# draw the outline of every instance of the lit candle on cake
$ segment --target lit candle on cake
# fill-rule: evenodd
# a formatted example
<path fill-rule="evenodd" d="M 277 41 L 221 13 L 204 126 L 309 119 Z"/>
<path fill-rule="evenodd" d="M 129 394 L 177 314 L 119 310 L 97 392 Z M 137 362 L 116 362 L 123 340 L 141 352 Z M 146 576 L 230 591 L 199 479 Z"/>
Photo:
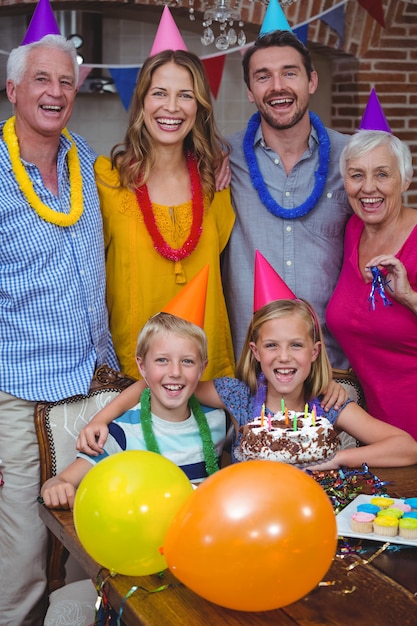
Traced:
<path fill-rule="evenodd" d="M 264 425 L 265 408 L 265 404 L 263 404 L 261 410 L 261 427 L 265 426 Z"/>
<path fill-rule="evenodd" d="M 270 431 L 272 428 L 272 416 L 271 412 L 268 412 L 267 418 L 268 420 L 268 430 Z"/>
<path fill-rule="evenodd" d="M 312 426 L 315 426 L 316 424 L 316 407 L 317 406 L 313 405 L 312 410 Z"/>
<path fill-rule="evenodd" d="M 304 418 L 307 418 L 308 414 L 308 403 L 305 404 L 304 414 Z"/>
<path fill-rule="evenodd" d="M 283 415 L 285 412 L 285 403 L 284 398 L 281 398 L 281 409 Z"/>
<path fill-rule="evenodd" d="M 285 413 L 285 422 L 286 426 L 289 426 L 289 419 L 288 410 L 285 406 L 284 415 Z"/>
<path fill-rule="evenodd" d="M 294 412 L 293 419 L 293 431 L 297 431 L 297 416 L 296 412 Z"/>

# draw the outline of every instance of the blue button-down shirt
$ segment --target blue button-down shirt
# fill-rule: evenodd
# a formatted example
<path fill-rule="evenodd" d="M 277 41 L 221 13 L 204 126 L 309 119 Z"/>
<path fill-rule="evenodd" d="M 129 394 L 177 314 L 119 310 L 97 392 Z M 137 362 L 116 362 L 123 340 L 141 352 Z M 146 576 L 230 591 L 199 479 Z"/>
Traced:
<path fill-rule="evenodd" d="M 118 368 L 108 328 L 108 317 L 105 302 L 105 272 L 102 224 L 93 168 L 96 155 L 81 137 L 72 134 L 78 149 L 83 179 L 84 211 L 78 222 L 71 227 L 60 227 L 42 220 L 30 206 L 20 190 L 13 174 L 7 147 L 2 138 L 3 122 L 0 126 L 0 390 L 24 399 L 52 401 L 87 392 L 96 366 L 106 362 L 113 367 Z M 71 144 L 65 137 L 61 136 L 57 162 L 59 193 L 57 197 L 44 186 L 39 170 L 35 165 L 23 162 L 40 200 L 55 211 L 68 213 L 70 209 L 69 177 L 66 156 Z"/>
<path fill-rule="evenodd" d="M 251 181 L 243 149 L 244 130 L 228 138 L 231 145 L 232 183 L 232 201 L 236 215 L 236 221 L 223 258 L 223 280 L 236 357 L 240 355 L 247 329 L 253 313 L 253 286 L 255 253 L 258 249 L 296 295 L 306 299 L 314 306 L 322 324 L 325 341 L 333 367 L 348 367 L 348 362 L 336 341 L 328 331 L 325 322 L 325 310 L 339 275 L 343 257 L 343 244 L 345 225 L 352 212 L 347 199 L 339 169 L 339 156 L 349 136 L 327 129 L 331 144 L 331 155 L 328 175 L 324 192 L 312 211 L 303 217 L 294 219 L 285 219 L 272 215 L 262 203 Z M 279 156 L 265 144 L 260 126 L 254 138 L 254 150 L 264 180 L 272 197 L 283 207 L 291 209 L 303 203 L 311 193 L 315 182 L 314 172 L 318 166 L 318 142 L 316 130 L 312 129 L 306 150 L 287 176 Z"/>

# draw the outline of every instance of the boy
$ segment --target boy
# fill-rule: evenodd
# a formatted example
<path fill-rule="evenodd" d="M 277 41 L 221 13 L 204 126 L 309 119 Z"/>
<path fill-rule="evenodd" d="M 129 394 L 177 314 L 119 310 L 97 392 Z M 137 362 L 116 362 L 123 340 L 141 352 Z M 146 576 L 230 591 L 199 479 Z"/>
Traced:
<path fill-rule="evenodd" d="M 207 338 L 202 328 L 193 323 L 166 312 L 161 312 L 152 317 L 144 326 L 139 336 L 136 353 L 136 359 L 139 371 L 148 385 L 141 395 L 139 403 L 115 420 L 109 427 L 109 436 L 100 456 L 90 456 L 80 453 L 75 461 L 58 475 L 45 482 L 41 490 L 41 495 L 46 505 L 52 508 L 72 508 L 76 489 L 91 466 L 111 454 L 130 449 L 147 450 L 158 452 L 178 465 L 187 475 L 192 482 L 199 482 L 218 469 L 226 432 L 225 413 L 221 410 L 202 407 L 193 395 L 207 362 Z"/>

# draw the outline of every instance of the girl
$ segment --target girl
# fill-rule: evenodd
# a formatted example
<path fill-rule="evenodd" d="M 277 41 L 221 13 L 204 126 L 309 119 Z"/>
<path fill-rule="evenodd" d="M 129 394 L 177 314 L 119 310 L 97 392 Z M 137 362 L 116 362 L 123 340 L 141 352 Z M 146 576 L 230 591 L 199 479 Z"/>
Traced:
<path fill-rule="evenodd" d="M 236 378 L 220 378 L 198 384 L 196 395 L 203 404 L 224 409 L 230 412 L 235 426 L 235 434 L 232 453 L 239 443 L 239 427 L 259 415 L 263 403 L 271 414 L 280 411 L 282 398 L 289 410 L 302 412 L 307 401 L 310 412 L 314 404 L 318 415 L 323 414 L 321 398 L 332 378 L 332 371 L 323 341 L 322 334 L 315 312 L 307 302 L 299 299 L 291 300 L 272 301 L 255 312 L 247 333 L 243 350 L 236 371 Z M 342 466 L 357 467 L 365 463 L 374 467 L 403 466 L 417 463 L 417 442 L 405 432 L 373 417 L 351 400 L 347 400 L 340 408 L 331 408 L 325 415 L 338 431 L 345 431 L 362 443 L 361 447 L 340 449 L 331 460 L 308 469 L 334 469 Z M 101 425 L 125 409 L 115 403 L 133 403 L 133 395 L 137 398 L 142 383 L 136 383 L 126 390 L 93 420 Z M 84 449 L 99 450 L 108 429 L 97 426 L 84 429 L 80 442 Z M 101 435 L 96 443 L 91 441 L 91 433 Z"/>

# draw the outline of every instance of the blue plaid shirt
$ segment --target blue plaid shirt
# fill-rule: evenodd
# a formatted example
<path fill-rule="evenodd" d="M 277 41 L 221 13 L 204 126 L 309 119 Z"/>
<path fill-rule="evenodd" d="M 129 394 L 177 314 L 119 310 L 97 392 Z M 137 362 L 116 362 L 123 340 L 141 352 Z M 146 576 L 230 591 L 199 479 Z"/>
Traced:
<path fill-rule="evenodd" d="M 29 205 L 19 188 L 13 174 L 7 148 L 2 138 L 3 123 L 0 124 L 0 390 L 23 399 L 52 401 L 87 392 L 95 369 L 99 365 L 106 362 L 113 367 L 118 368 L 108 327 L 108 317 L 105 301 L 105 272 L 102 224 L 93 168 L 96 155 L 81 137 L 72 135 L 77 145 L 83 177 L 84 211 L 78 222 L 71 227 L 59 227 L 42 220 Z M 68 213 L 70 209 L 69 177 L 66 156 L 70 146 L 68 139 L 61 135 L 57 162 L 59 193 L 58 198 L 44 186 L 39 170 L 34 164 L 24 162 L 37 194 L 42 202 L 56 211 Z"/>

